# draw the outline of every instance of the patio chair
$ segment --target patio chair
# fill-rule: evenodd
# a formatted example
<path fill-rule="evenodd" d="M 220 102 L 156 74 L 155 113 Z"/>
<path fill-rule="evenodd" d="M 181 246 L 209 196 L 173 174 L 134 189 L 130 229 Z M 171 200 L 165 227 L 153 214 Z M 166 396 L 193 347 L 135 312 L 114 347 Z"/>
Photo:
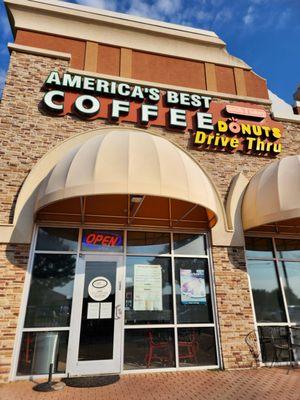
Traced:
<path fill-rule="evenodd" d="M 145 359 L 146 365 L 148 369 L 153 361 L 159 361 L 162 365 L 165 361 L 168 365 L 172 362 L 172 353 L 170 341 L 166 338 L 162 337 L 162 335 L 158 334 L 154 334 L 150 329 L 148 332 L 148 350 Z"/>
<path fill-rule="evenodd" d="M 192 362 L 197 363 L 197 345 L 196 334 L 194 330 L 190 333 L 188 333 L 182 336 L 178 342 L 179 353 L 178 358 L 179 356 L 179 361 L 183 360 Z"/>
<path fill-rule="evenodd" d="M 278 362 L 282 361 L 281 357 L 283 352 L 286 352 L 288 356 L 288 360 L 289 364 L 288 372 L 289 374 L 290 369 L 294 367 L 295 357 L 297 350 L 300 351 L 300 338 L 294 333 L 299 331 L 300 334 L 300 327 L 293 326 L 289 328 L 276 326 L 278 327 L 270 327 L 270 337 L 274 352 L 273 355 L 273 360 L 271 366 L 271 368 L 274 364 L 274 362 Z"/>
<path fill-rule="evenodd" d="M 260 357 L 260 352 L 258 351 L 257 340 L 257 335 L 255 330 L 251 330 L 245 337 L 245 341 L 249 349 L 249 350 L 255 361 L 256 367 L 259 363 Z"/>

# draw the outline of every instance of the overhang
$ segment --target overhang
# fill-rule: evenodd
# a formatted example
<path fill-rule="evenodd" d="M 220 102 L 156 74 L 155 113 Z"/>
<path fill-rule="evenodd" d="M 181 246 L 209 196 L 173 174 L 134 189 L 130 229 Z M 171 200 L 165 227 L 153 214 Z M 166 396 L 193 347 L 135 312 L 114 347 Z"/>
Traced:
<path fill-rule="evenodd" d="M 261 170 L 251 179 L 244 196 L 242 208 L 242 215 L 244 231 L 267 224 L 298 218 L 300 217 L 300 155 L 289 156 L 272 163 Z"/>
<path fill-rule="evenodd" d="M 182 150 L 164 138 L 146 132 L 122 128 L 99 130 L 99 133 L 86 141 L 75 146 L 59 161 L 40 184 L 35 206 L 36 212 L 42 208 L 58 201 L 82 196 L 131 194 L 150 196 L 157 196 L 185 201 L 205 207 L 212 227 L 216 222 L 218 213 L 216 193 L 212 182 L 196 162 Z"/>

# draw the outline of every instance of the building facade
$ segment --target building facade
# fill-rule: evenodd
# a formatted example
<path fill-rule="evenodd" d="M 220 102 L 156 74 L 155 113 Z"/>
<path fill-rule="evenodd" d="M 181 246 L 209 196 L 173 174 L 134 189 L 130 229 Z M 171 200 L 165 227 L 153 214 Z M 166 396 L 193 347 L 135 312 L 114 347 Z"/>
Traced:
<path fill-rule="evenodd" d="M 272 354 L 263 339 L 269 327 L 278 326 L 287 334 L 290 328 L 300 323 L 300 118 L 297 100 L 294 110 L 268 91 L 267 83 L 245 63 L 227 52 L 225 43 L 214 33 L 55 1 L 4 0 L 16 40 L 9 45 L 11 59 L 0 108 L 1 163 L 0 280 L 1 381 L 46 375 L 52 362 L 55 374 L 65 376 L 199 368 L 249 368 L 272 361 Z M 250 347 L 245 338 L 253 330 L 257 338 Z M 279 362 L 288 360 L 283 353 Z"/>

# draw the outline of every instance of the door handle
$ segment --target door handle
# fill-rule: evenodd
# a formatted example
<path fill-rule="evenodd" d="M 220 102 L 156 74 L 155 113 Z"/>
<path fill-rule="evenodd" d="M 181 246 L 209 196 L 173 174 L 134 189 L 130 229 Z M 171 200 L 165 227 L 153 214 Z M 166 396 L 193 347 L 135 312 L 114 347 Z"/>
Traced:
<path fill-rule="evenodd" d="M 122 313 L 121 305 L 119 303 L 117 306 L 116 304 L 115 311 L 115 320 L 117 320 L 121 319 Z"/>

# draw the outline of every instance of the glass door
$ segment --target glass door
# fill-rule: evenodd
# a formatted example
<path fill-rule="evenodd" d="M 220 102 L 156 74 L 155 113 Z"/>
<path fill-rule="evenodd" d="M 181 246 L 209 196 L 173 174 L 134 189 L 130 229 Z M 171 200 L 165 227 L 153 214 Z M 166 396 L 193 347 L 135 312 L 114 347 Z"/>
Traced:
<path fill-rule="evenodd" d="M 84 255 L 80 254 L 78 262 L 75 281 L 73 311 L 71 321 L 70 343 L 68 354 L 68 361 L 67 370 L 70 375 L 83 375 L 109 373 L 119 373 L 121 369 L 121 348 L 122 326 L 123 317 L 122 290 L 123 272 L 122 257 L 110 255 Z"/>

